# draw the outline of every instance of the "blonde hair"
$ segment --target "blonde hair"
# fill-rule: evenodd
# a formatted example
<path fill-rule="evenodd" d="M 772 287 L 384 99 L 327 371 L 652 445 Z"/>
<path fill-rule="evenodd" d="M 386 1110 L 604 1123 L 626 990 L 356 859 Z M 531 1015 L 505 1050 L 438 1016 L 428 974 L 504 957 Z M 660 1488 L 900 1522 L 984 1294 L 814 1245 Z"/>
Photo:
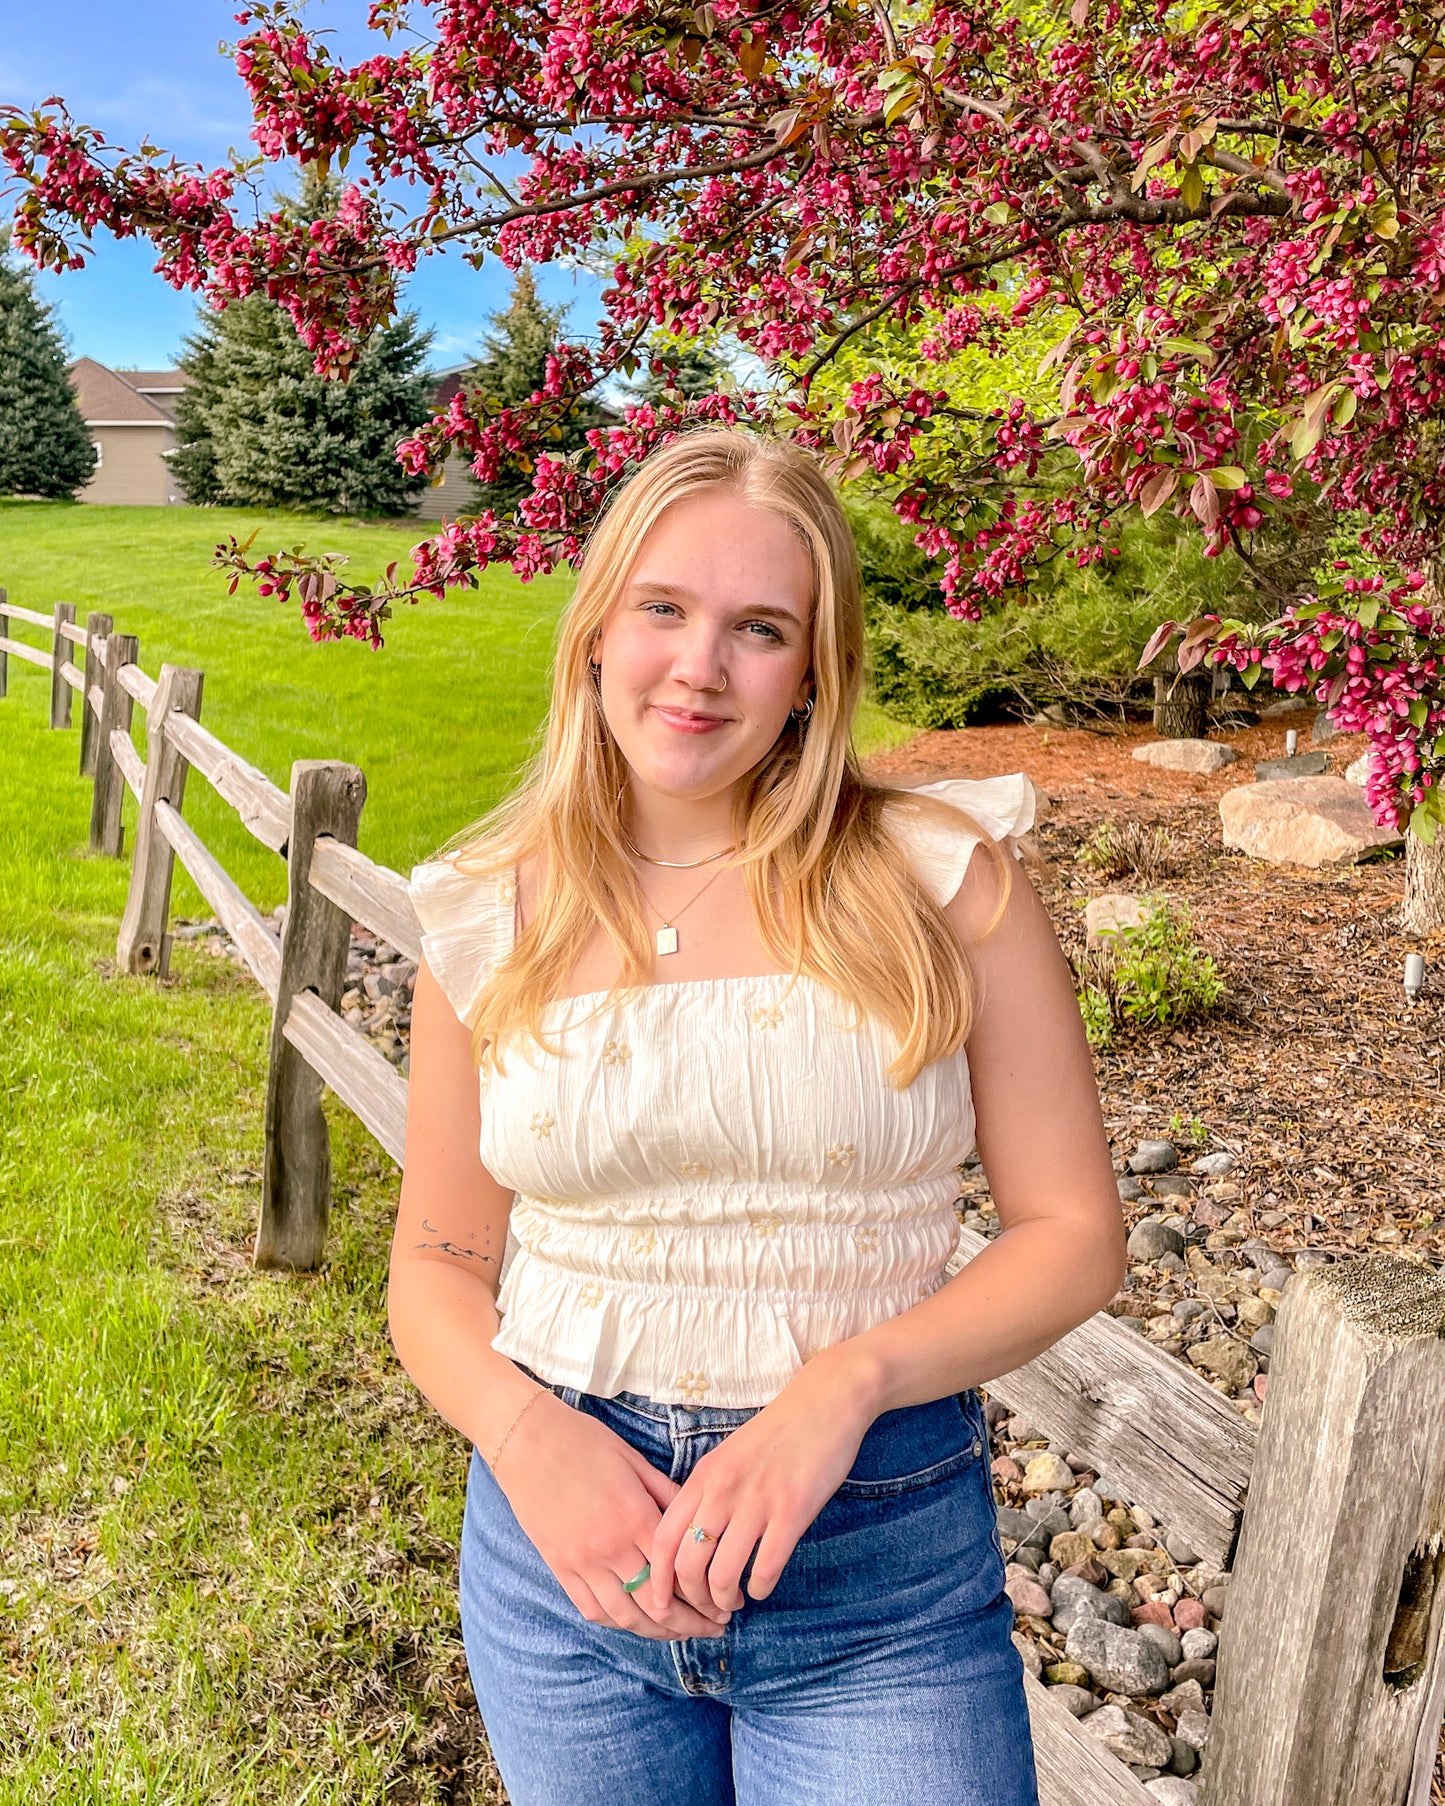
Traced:
<path fill-rule="evenodd" d="M 535 855 L 540 882 L 530 921 L 483 986 L 473 1033 L 473 1057 L 502 1069 L 500 1046 L 524 1033 L 550 1053 L 541 1022 L 599 924 L 619 954 L 621 973 L 601 1007 L 652 979 L 654 941 L 620 832 L 619 797 L 629 770 L 606 724 L 590 665 L 590 650 L 621 595 L 645 536 L 668 508 L 692 496 L 720 492 L 775 514 L 790 526 L 810 554 L 813 577 L 811 644 L 814 708 L 805 726 L 791 715 L 770 752 L 737 790 L 731 831 L 761 941 L 794 980 L 805 973 L 892 1028 L 901 1045 L 886 1074 L 898 1090 L 965 1042 L 976 1003 L 974 980 L 956 934 L 940 908 L 918 883 L 883 820 L 884 804 L 909 794 L 865 781 L 851 740 L 851 723 L 864 679 L 865 642 L 859 566 L 853 533 L 832 487 L 814 459 L 799 447 L 742 430 L 713 426 L 683 432 L 649 455 L 614 494 L 589 537 L 577 584 L 559 625 L 550 703 L 540 745 L 509 795 L 441 849 L 463 872 L 499 877 Z M 912 798 L 910 805 L 981 835 L 999 878 L 999 901 L 984 934 L 1002 918 L 1014 864 L 970 816 L 937 797 Z"/>

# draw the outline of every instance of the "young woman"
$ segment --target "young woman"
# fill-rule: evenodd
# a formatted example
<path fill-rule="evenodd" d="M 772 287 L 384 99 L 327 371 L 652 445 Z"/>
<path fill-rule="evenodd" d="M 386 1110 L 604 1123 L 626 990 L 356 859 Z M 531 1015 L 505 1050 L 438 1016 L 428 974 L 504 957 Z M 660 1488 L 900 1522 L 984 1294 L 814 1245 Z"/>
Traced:
<path fill-rule="evenodd" d="M 472 1444 L 461 1552 L 461 1615 L 469 1666 L 490 1745 L 515 1806 L 1029 1806 L 1038 1800 L 1020 1657 L 1012 1642 L 979 1384 L 1025 1363 L 1112 1298 L 1125 1272 L 1122 1216 L 1071 976 L 1038 895 L 1007 854 L 1034 816 L 1024 775 L 896 792 L 863 779 L 849 738 L 865 654 L 856 548 L 833 491 L 804 451 L 712 427 L 673 439 L 621 487 L 594 534 L 556 648 L 551 708 L 538 757 L 514 794 L 410 880 L 425 951 L 414 998 L 405 1174 L 390 1272 L 389 1321 L 398 1356 L 425 1396 Z M 1003 1231 L 955 1274 L 957 1168 L 977 1143 Z"/>

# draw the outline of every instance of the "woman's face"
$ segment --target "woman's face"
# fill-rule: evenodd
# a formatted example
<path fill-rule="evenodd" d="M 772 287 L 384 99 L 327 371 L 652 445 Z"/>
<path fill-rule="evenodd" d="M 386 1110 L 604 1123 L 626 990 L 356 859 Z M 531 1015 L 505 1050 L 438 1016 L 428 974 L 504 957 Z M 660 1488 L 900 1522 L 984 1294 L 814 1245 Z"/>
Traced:
<path fill-rule="evenodd" d="M 700 799 L 728 789 L 764 759 L 783 731 L 790 709 L 803 707 L 811 692 L 810 559 L 802 544 L 779 516 L 722 493 L 706 493 L 675 504 L 658 519 L 639 549 L 627 582 L 591 653 L 599 663 L 603 714 L 635 778 L 661 795 Z"/>

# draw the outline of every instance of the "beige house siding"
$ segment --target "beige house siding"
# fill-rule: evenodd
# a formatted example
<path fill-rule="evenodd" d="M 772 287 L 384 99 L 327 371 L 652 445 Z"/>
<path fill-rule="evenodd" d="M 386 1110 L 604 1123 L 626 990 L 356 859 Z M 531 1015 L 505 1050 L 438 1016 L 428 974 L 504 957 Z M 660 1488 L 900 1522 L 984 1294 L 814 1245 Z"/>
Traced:
<path fill-rule="evenodd" d="M 91 440 L 99 449 L 100 461 L 91 481 L 81 490 L 79 499 L 85 503 L 117 505 L 165 505 L 183 500 L 165 457 L 176 443 L 175 431 L 168 426 L 137 423 L 113 424 L 88 424 Z"/>
<path fill-rule="evenodd" d="M 468 461 L 460 457 L 454 456 L 448 458 L 443 469 L 443 482 L 436 486 L 429 486 L 422 491 L 414 509 L 417 518 L 436 521 L 444 519 L 455 520 L 459 515 L 475 511 L 474 488 Z"/>

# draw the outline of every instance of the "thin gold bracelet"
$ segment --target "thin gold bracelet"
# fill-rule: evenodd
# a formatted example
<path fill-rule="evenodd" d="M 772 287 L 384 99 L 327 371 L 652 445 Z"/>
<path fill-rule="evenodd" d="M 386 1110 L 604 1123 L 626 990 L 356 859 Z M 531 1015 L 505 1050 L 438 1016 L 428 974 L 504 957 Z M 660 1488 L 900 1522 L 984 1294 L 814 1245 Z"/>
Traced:
<path fill-rule="evenodd" d="M 494 1473 L 496 1465 L 508 1439 L 533 1402 L 551 1389 L 544 1387 L 538 1387 L 524 1404 L 502 1438 L 495 1455 L 488 1460 L 489 1469 Z"/>

